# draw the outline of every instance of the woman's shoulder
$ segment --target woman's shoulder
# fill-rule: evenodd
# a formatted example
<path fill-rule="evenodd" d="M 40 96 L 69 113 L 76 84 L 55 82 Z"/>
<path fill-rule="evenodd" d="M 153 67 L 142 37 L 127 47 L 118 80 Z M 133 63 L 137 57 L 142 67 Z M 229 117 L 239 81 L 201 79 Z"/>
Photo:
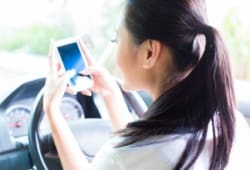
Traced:
<path fill-rule="evenodd" d="M 110 139 L 102 148 L 99 154 L 101 155 L 105 155 L 111 159 L 116 162 L 117 166 L 132 170 L 141 169 L 147 170 L 156 168 L 156 164 L 158 170 L 165 169 L 172 169 L 178 159 L 183 151 L 186 145 L 186 143 L 190 135 L 189 134 L 185 135 L 175 135 L 157 136 L 151 137 L 142 141 L 129 145 L 121 147 L 115 147 L 118 143 L 123 141 L 125 139 L 122 137 L 116 136 Z"/>
<path fill-rule="evenodd" d="M 171 135 L 160 135 L 152 136 L 140 141 L 136 142 L 135 143 L 120 147 L 116 147 L 118 144 L 126 139 L 126 137 L 118 136 L 113 136 L 104 146 L 104 148 L 108 149 L 113 148 L 115 152 L 116 151 L 131 151 L 135 150 L 135 151 L 155 148 L 159 148 L 168 147 L 175 148 L 176 145 L 177 149 L 180 145 L 185 145 L 187 141 L 190 137 L 193 134 L 181 134 L 183 135 L 178 134 L 175 134 Z"/>

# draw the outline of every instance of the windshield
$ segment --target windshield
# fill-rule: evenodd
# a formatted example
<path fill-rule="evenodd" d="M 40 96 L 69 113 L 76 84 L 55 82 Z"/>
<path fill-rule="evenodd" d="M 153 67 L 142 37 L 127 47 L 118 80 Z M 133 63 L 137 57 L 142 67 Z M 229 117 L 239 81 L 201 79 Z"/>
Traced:
<path fill-rule="evenodd" d="M 51 39 L 58 40 L 70 37 L 81 36 L 90 51 L 99 64 L 104 66 L 114 75 L 119 76 L 114 60 L 115 48 L 110 42 L 114 31 L 119 23 L 124 5 L 124 0 L 93 0 L 89 1 L 73 0 L 21 0 L 0 0 L 0 38 L 0 78 L 3 83 L 0 95 L 7 92 L 6 88 L 10 88 L 16 84 L 13 82 L 24 82 L 28 79 L 42 77 L 46 76 L 47 70 L 47 55 L 49 46 Z M 229 50 L 234 76 L 238 80 L 250 80 L 250 35 L 250 28 L 248 2 L 243 0 L 236 1 L 230 0 L 209 0 L 207 3 L 208 7 L 207 9 L 210 23 L 220 30 Z"/>
<path fill-rule="evenodd" d="M 0 76 L 3 89 L 1 89 L 0 94 L 7 93 L 7 88 L 13 89 L 16 83 L 24 82 L 33 78 L 38 78 L 46 76 L 48 64 L 47 63 L 47 55 L 51 39 L 56 41 L 66 38 L 73 37 L 77 37 L 81 36 L 93 56 L 101 65 L 105 65 L 111 71 L 115 71 L 115 66 L 113 58 L 114 50 L 113 46 L 110 40 L 119 22 L 119 18 L 123 7 L 123 2 L 115 0 L 93 0 L 89 1 L 71 0 L 70 1 L 64 0 L 24 0 L 20 1 L 16 0 L 0 0 L 0 29 Z"/>

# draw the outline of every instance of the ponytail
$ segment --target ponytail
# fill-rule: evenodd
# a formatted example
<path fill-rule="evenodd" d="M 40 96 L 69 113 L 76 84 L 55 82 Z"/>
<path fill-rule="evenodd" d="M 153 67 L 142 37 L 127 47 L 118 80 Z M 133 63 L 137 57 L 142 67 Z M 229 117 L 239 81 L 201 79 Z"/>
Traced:
<path fill-rule="evenodd" d="M 206 71 L 205 75 L 206 81 L 209 85 L 206 84 L 207 87 L 204 92 L 206 95 L 203 99 L 206 104 L 206 111 L 208 115 L 212 127 L 213 141 L 213 151 L 211 156 L 209 170 L 223 170 L 226 166 L 228 162 L 231 149 L 234 137 L 235 113 L 235 98 L 230 66 L 229 57 L 223 42 L 219 34 L 216 29 L 210 26 L 205 26 L 198 30 L 197 34 L 204 34 L 206 41 L 205 50 L 194 72 L 202 70 L 198 67 L 203 67 Z M 205 144 L 207 136 L 208 127 L 204 127 L 203 131 L 196 133 L 196 137 L 194 136 L 187 144 L 186 148 L 183 153 L 181 158 L 175 168 L 177 170 L 183 167 L 185 161 L 191 150 L 195 150 L 196 153 L 194 154 L 193 159 L 190 160 L 183 169 L 189 169 L 197 158 Z M 195 142 L 196 139 L 200 139 L 200 142 Z M 198 134 L 202 137 L 197 137 Z"/>
<path fill-rule="evenodd" d="M 234 136 L 235 114 L 235 101 L 234 90 L 229 60 L 229 57 L 223 42 L 217 30 L 209 26 L 206 26 L 206 29 L 203 30 L 207 40 L 205 53 L 204 54 L 204 59 L 208 62 L 206 65 L 211 68 L 209 69 L 208 76 L 210 75 L 211 87 L 210 94 L 215 101 L 211 101 L 212 105 L 216 108 L 215 116 L 212 117 L 213 141 L 213 152 L 211 158 L 211 163 L 209 169 L 224 169 L 228 162 L 229 157 L 233 141 Z"/>

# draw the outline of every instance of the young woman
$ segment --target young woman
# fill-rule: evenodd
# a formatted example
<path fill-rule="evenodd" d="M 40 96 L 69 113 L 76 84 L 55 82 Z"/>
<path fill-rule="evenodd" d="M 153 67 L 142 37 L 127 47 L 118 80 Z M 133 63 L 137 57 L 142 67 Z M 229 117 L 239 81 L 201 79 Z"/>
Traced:
<path fill-rule="evenodd" d="M 91 74 L 94 80 L 94 84 L 91 90 L 99 94 L 104 98 L 114 130 L 119 130 L 113 138 L 105 144 L 91 164 L 86 160 L 62 116 L 59 109 L 60 100 L 64 93 L 69 79 L 73 73 L 59 74 L 56 58 L 52 51 L 49 56 L 50 62 L 50 70 L 46 82 L 44 98 L 44 108 L 49 121 L 56 146 L 64 169 L 69 170 L 88 170 L 92 169 L 99 170 L 137 170 L 198 169 L 221 170 L 226 168 L 235 170 L 242 166 L 247 170 L 247 160 L 239 158 L 237 154 L 250 153 L 246 144 L 250 141 L 247 133 L 249 133 L 245 122 L 237 123 L 241 119 L 236 111 L 233 85 L 228 54 L 219 33 L 207 23 L 204 0 L 127 0 L 124 18 L 118 33 L 118 43 L 117 62 L 122 72 L 125 90 L 145 90 L 150 94 L 154 102 L 148 109 L 143 118 L 133 122 L 128 114 L 126 106 L 122 99 L 120 90 L 107 71 L 97 67 L 82 44 L 82 49 L 87 57 L 90 68 L 85 74 Z M 87 89 L 82 93 L 89 94 Z"/>

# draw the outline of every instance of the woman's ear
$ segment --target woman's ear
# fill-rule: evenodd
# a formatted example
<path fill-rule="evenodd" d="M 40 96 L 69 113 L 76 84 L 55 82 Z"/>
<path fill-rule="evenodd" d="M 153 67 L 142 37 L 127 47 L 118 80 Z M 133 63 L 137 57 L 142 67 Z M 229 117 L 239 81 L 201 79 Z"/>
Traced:
<path fill-rule="evenodd" d="M 156 64 L 159 59 L 161 50 L 161 46 L 162 46 L 161 42 L 160 42 L 156 40 L 148 40 L 143 43 L 145 43 L 144 46 L 144 54 L 142 58 L 142 64 L 143 68 L 148 69 L 152 68 Z"/>

